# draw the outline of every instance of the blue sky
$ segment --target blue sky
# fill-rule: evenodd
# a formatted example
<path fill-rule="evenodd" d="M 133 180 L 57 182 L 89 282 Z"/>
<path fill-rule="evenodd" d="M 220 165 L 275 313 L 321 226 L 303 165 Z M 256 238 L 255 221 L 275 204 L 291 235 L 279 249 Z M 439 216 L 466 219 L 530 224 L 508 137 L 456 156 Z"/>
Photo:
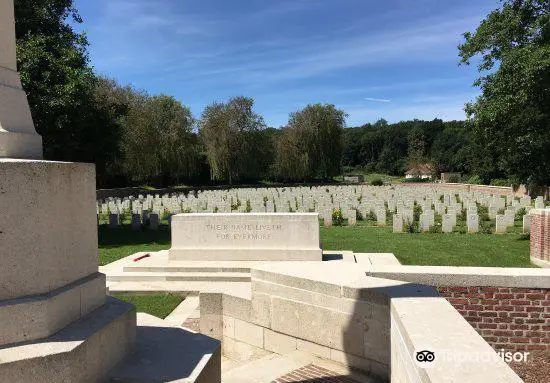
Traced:
<path fill-rule="evenodd" d="M 500 3 L 496 0 L 276 0 L 76 0 L 75 4 L 85 22 L 80 28 L 88 34 L 91 62 L 97 72 L 155 94 L 161 93 L 172 95 L 191 108 L 195 116 L 199 118 L 204 106 L 215 101 L 224 101 L 233 96 L 242 95 L 254 97 L 256 111 L 263 115 L 268 125 L 277 127 L 286 124 L 289 114 L 311 103 L 331 103 L 347 111 L 347 126 L 355 126 L 385 118 L 391 122 L 416 118 L 425 119 L 441 118 L 445 120 L 464 119 L 463 104 L 475 98 L 479 91 L 471 85 L 476 75 L 475 66 L 459 66 L 457 48 L 463 32 L 472 31 L 487 14 Z"/>

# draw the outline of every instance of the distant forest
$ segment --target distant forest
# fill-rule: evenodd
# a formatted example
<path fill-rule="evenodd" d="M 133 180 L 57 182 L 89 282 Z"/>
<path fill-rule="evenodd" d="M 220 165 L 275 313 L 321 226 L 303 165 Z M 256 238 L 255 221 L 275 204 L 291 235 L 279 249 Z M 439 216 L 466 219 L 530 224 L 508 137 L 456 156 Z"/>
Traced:
<path fill-rule="evenodd" d="M 421 163 L 430 163 L 440 172 L 459 172 L 467 174 L 475 173 L 483 177 L 487 181 L 501 176 L 494 165 L 488 164 L 481 166 L 479 153 L 484 150 L 477 148 L 465 121 L 454 121 L 446 122 L 436 119 L 432 121 L 412 120 L 389 124 L 384 120 L 380 120 L 373 124 L 368 124 L 358 127 L 344 129 L 343 138 L 342 165 L 349 168 L 360 168 L 366 172 L 374 172 L 401 175 L 411 166 Z"/>

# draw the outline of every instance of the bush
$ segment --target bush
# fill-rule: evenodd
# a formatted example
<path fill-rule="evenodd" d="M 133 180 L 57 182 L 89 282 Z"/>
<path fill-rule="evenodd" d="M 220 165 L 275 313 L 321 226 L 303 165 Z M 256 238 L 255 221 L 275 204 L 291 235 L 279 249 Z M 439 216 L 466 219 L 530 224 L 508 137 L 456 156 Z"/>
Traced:
<path fill-rule="evenodd" d="M 420 232 L 419 225 L 418 221 L 408 222 L 408 221 L 404 223 L 404 226 L 405 232 L 410 233 L 416 233 Z"/>
<path fill-rule="evenodd" d="M 422 212 L 422 209 L 420 205 L 415 204 L 413 207 L 413 221 L 419 221 L 419 218 Z"/>
<path fill-rule="evenodd" d="M 431 179 L 427 178 L 414 177 L 412 178 L 407 178 L 403 181 L 405 182 L 410 183 L 424 183 L 431 182 Z"/>
<path fill-rule="evenodd" d="M 364 219 L 365 221 L 376 222 L 377 222 L 377 218 L 374 212 L 370 211 L 372 212 L 367 213 L 365 218 Z"/>
<path fill-rule="evenodd" d="M 442 226 L 441 221 L 440 219 L 438 223 L 437 219 L 434 225 L 430 227 L 429 232 L 430 233 L 434 234 L 439 233 L 437 234 L 442 233 Z"/>
<path fill-rule="evenodd" d="M 518 210 L 515 215 L 515 220 L 517 221 L 521 221 L 526 213 L 526 209 L 523 207 L 519 209 Z"/>
<path fill-rule="evenodd" d="M 451 175 L 449 178 L 449 182 L 452 183 L 459 183 L 460 181 L 460 177 L 457 175 Z"/>
<path fill-rule="evenodd" d="M 472 175 L 467 181 L 467 184 L 479 185 L 483 184 L 483 181 L 480 176 L 476 175 Z"/>
<path fill-rule="evenodd" d="M 170 211 L 166 210 L 165 209 L 161 216 L 161 220 L 169 221 L 171 216 L 172 216 L 172 213 Z"/>
<path fill-rule="evenodd" d="M 341 210 L 339 209 L 335 210 L 333 210 L 332 217 L 332 221 L 334 226 L 343 226 L 344 221 Z"/>
<path fill-rule="evenodd" d="M 510 186 L 511 184 L 511 182 L 507 179 L 492 179 L 490 183 L 490 185 L 495 186 Z"/>
<path fill-rule="evenodd" d="M 384 183 L 381 178 L 376 178 L 371 181 L 371 185 L 374 186 L 383 186 L 384 184 Z"/>
<path fill-rule="evenodd" d="M 478 208 L 478 210 L 479 222 L 486 221 L 490 221 L 490 219 L 488 213 L 488 207 L 483 205 L 479 205 Z"/>
<path fill-rule="evenodd" d="M 493 234 L 495 226 L 494 222 L 492 221 L 481 221 L 480 219 L 479 229 L 479 233 L 482 234 Z"/>
<path fill-rule="evenodd" d="M 466 222 L 467 218 L 467 210 L 465 209 L 460 209 L 457 215 L 457 221 L 459 221 Z"/>

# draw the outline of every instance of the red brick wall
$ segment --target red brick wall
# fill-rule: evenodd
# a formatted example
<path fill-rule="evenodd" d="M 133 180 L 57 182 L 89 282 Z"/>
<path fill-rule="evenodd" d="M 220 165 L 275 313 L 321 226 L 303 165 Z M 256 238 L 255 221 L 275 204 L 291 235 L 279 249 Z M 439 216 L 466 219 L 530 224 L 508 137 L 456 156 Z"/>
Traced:
<path fill-rule="evenodd" d="M 467 287 L 450 286 L 446 287 L 438 287 L 438 290 L 495 350 L 505 349 L 506 351 L 529 350 L 550 350 L 550 289 L 532 289 L 501 287 Z"/>
<path fill-rule="evenodd" d="M 521 189 L 515 192 L 514 192 L 512 187 L 506 187 L 483 185 L 475 185 L 455 183 L 402 183 L 400 184 L 394 184 L 394 186 L 399 186 L 403 187 L 410 186 L 423 186 L 432 188 L 443 189 L 458 190 L 462 190 L 476 192 L 484 192 L 497 195 L 506 196 L 512 194 L 519 197 L 525 195 L 525 190 Z"/>
<path fill-rule="evenodd" d="M 530 241 L 530 257 L 546 261 L 550 261 L 550 215 L 543 211 L 534 213 L 531 218 Z"/>

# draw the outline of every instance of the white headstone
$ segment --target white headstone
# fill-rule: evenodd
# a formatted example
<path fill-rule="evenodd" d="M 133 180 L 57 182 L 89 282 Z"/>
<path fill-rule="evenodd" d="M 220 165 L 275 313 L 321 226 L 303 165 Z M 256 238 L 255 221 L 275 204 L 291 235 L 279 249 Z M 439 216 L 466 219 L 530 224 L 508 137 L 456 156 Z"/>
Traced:
<path fill-rule="evenodd" d="M 386 210 L 384 209 L 377 209 L 375 213 L 377 218 L 377 225 L 381 226 L 385 226 L 386 224 Z"/>
<path fill-rule="evenodd" d="M 507 226 L 505 216 L 500 214 L 497 214 L 496 216 L 496 220 L 495 233 L 498 234 L 502 234 L 506 232 L 506 228 Z"/>
<path fill-rule="evenodd" d="M 523 217 L 523 233 L 528 234 L 526 233 L 530 233 L 531 226 L 531 222 L 532 216 L 529 214 L 525 214 Z"/>
<path fill-rule="evenodd" d="M 451 233 L 453 230 L 452 219 L 454 218 L 449 214 L 443 214 L 442 217 L 442 232 L 445 233 Z"/>
<path fill-rule="evenodd" d="M 399 214 L 394 214 L 393 217 L 393 232 L 396 233 L 402 233 L 403 231 L 403 219 L 401 215 Z"/>
<path fill-rule="evenodd" d="M 467 218 L 467 225 L 468 233 L 477 233 L 479 230 L 479 218 L 477 214 L 475 213 L 468 213 Z"/>
<path fill-rule="evenodd" d="M 430 229 L 430 223 L 428 215 L 424 213 L 422 213 L 419 218 L 420 228 L 422 232 L 428 232 Z"/>
<path fill-rule="evenodd" d="M 355 226 L 356 224 L 356 210 L 352 209 L 349 209 L 347 213 L 348 225 L 351 226 Z"/>

